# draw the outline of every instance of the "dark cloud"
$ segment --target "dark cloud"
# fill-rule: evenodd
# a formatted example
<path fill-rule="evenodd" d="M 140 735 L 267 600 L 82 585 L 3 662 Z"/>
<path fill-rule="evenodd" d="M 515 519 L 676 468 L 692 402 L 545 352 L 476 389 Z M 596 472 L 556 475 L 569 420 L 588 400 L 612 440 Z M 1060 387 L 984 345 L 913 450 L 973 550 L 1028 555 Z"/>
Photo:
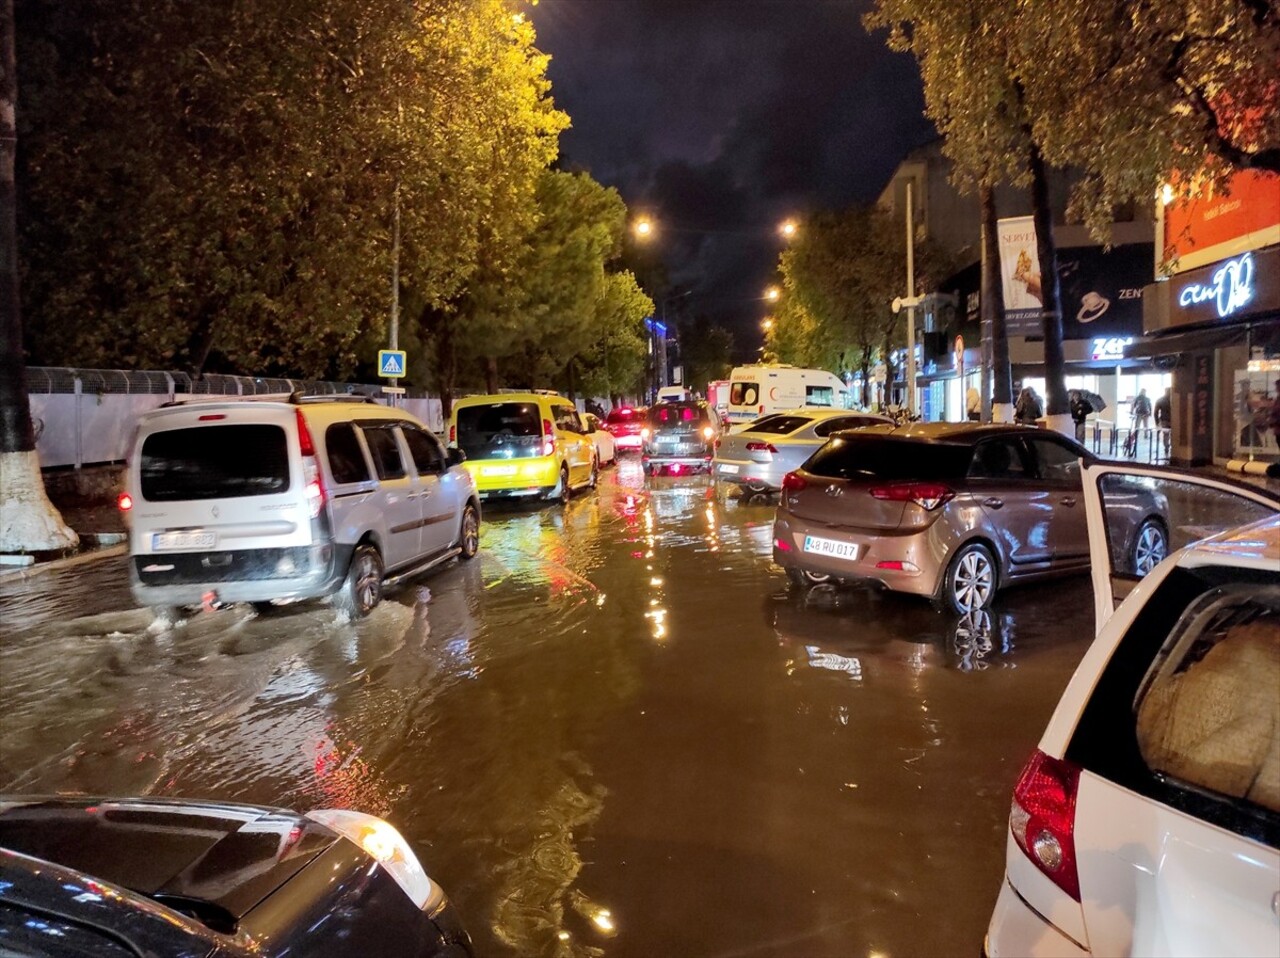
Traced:
<path fill-rule="evenodd" d="M 772 275 L 779 249 L 774 228 L 786 214 L 874 200 L 904 152 L 934 136 L 923 110 L 918 74 L 911 57 L 888 52 L 881 36 L 868 36 L 859 22 L 870 0 L 543 0 L 532 10 L 541 48 L 552 56 L 550 74 L 557 103 L 571 115 L 573 125 L 561 142 L 566 164 L 588 169 L 600 182 L 617 187 L 633 210 L 645 207 L 670 228 L 662 233 L 663 256 L 673 281 L 697 287 L 687 303 L 732 325 L 747 353 L 758 343 L 757 323 L 764 307 L 753 299 Z"/>

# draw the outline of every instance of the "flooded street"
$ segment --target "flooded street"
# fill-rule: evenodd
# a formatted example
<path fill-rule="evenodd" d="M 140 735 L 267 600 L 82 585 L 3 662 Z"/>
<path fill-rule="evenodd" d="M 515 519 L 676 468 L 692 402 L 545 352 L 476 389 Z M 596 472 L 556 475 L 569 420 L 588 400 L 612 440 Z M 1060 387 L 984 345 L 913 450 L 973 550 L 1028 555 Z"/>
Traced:
<path fill-rule="evenodd" d="M 351 625 L 327 605 L 304 605 L 257 617 L 246 605 L 164 624 L 131 602 L 124 557 L 0 582 L 0 790 L 196 796 L 303 808 L 349 806 L 388 817 L 414 844 L 429 874 L 449 890 L 483 955 L 908 955 L 977 952 L 1001 881 L 1009 797 L 1015 779 L 1093 632 L 1092 598 L 1087 577 L 1011 590 L 982 621 L 958 621 L 917 600 L 864 590 L 793 592 L 770 560 L 773 506 L 718 497 L 704 477 L 644 481 L 637 460 L 627 458 L 566 508 L 487 508 L 479 560 L 447 567 L 394 590 L 367 620 Z"/>

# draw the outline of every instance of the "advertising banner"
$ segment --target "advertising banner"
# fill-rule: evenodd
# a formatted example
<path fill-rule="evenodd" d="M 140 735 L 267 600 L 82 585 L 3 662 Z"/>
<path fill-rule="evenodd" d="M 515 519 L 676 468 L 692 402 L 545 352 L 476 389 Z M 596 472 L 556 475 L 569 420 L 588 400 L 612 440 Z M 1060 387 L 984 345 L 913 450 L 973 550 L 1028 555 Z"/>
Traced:
<path fill-rule="evenodd" d="M 1175 199 L 1163 208 L 1164 238 L 1164 260 L 1176 262 L 1175 269 L 1181 272 L 1280 242 L 1280 175 L 1263 171 L 1243 170 L 1232 175 L 1228 191 Z"/>
<path fill-rule="evenodd" d="M 997 225 L 1007 335 L 1015 336 L 1039 336 L 1042 332 L 1043 298 L 1035 229 L 1033 216 L 999 219 Z"/>
<path fill-rule="evenodd" d="M 1142 334 L 1142 291 L 1150 276 L 1153 253 L 1153 243 L 1138 243 L 1112 247 L 1109 251 L 1098 245 L 1057 250 L 1064 340 L 1137 337 Z"/>

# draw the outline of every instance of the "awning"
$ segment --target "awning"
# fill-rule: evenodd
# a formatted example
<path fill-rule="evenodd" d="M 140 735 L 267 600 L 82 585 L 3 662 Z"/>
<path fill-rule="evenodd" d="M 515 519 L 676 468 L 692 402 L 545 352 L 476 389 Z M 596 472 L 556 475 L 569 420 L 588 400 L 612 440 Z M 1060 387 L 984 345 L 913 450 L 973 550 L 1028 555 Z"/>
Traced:
<path fill-rule="evenodd" d="M 1244 324 L 1227 327 L 1218 327 L 1149 337 L 1124 348 L 1125 359 L 1147 358 L 1213 350 L 1249 343 L 1270 348 L 1280 348 L 1280 321 L 1271 321 L 1251 326 Z"/>

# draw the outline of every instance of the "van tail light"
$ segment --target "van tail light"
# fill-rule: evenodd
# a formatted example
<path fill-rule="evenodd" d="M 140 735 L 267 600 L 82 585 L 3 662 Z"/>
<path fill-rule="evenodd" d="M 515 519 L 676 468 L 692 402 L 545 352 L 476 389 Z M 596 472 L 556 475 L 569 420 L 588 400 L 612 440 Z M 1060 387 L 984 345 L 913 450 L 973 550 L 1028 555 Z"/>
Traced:
<path fill-rule="evenodd" d="M 746 448 L 748 452 L 766 452 L 772 454 L 776 454 L 780 451 L 772 443 L 766 442 L 752 441 L 747 443 Z"/>
<path fill-rule="evenodd" d="M 132 496 L 127 492 L 121 492 L 118 496 L 117 501 L 117 505 L 120 512 L 127 513 L 132 509 L 134 504 Z"/>
<path fill-rule="evenodd" d="M 451 446 L 456 444 L 456 425 L 450 425 L 448 432 L 448 442 Z"/>
<path fill-rule="evenodd" d="M 553 423 L 550 419 L 543 419 L 542 424 L 543 442 L 541 455 L 545 456 L 549 456 L 553 454 L 555 450 L 555 435 Z"/>
<path fill-rule="evenodd" d="M 1079 881 L 1074 843 L 1074 823 L 1080 768 L 1065 760 L 1052 758 L 1037 749 L 1024 768 L 1014 790 L 1010 819 L 1010 829 L 1018 846 L 1041 872 L 1076 901 L 1080 901 Z"/>
<path fill-rule="evenodd" d="M 721 438 L 715 438 L 713 445 L 713 449 L 719 451 L 721 444 Z"/>
<path fill-rule="evenodd" d="M 303 465 L 304 489 L 308 504 L 310 519 L 319 518 L 326 499 L 326 495 L 320 471 L 313 439 L 300 408 L 296 413 L 300 449 Z"/>
<path fill-rule="evenodd" d="M 912 502 L 929 511 L 939 508 L 954 497 L 954 491 L 944 484 L 929 482 L 908 482 L 881 486 L 874 486 L 869 490 L 872 497 L 880 500 L 899 502 Z"/>
<path fill-rule="evenodd" d="M 782 487 L 783 491 L 797 492 L 807 488 L 807 481 L 796 472 L 789 472 L 784 477 Z"/>

